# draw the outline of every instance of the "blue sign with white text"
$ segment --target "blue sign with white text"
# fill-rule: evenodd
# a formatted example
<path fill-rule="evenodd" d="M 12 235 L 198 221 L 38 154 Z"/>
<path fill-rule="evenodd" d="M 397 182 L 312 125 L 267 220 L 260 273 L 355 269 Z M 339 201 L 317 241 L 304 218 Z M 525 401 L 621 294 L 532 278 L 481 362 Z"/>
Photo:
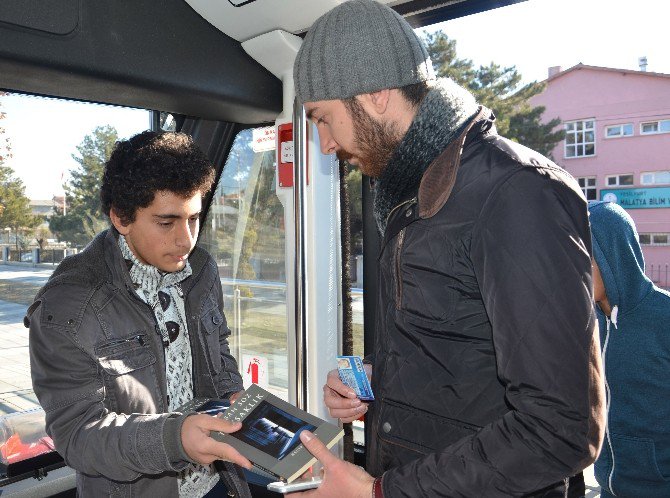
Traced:
<path fill-rule="evenodd" d="M 600 191 L 601 200 L 610 202 L 614 202 L 626 209 L 665 208 L 670 208 L 670 187 L 653 187 L 651 188 L 611 189 L 604 189 Z"/>

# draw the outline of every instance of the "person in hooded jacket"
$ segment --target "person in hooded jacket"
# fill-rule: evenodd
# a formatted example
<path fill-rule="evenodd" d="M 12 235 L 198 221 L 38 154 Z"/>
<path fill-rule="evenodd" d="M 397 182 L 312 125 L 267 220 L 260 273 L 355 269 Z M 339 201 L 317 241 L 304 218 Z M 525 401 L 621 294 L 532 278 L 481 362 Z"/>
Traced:
<path fill-rule="evenodd" d="M 607 397 L 607 426 L 603 448 L 595 464 L 595 477 L 601 488 L 601 497 L 642 498 L 666 498 L 670 496 L 670 293 L 655 286 L 645 274 L 643 257 L 634 223 L 626 211 L 615 203 L 592 201 L 589 205 L 594 261 L 594 297 L 599 321 Z"/>

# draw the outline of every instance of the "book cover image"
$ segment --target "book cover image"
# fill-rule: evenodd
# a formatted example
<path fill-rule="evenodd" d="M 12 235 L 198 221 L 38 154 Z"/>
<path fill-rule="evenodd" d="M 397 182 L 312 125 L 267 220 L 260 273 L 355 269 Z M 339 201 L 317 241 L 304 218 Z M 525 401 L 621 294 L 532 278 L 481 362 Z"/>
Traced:
<path fill-rule="evenodd" d="M 278 460 L 282 459 L 300 444 L 299 435 L 303 430 L 316 431 L 315 426 L 300 419 L 263 400 L 252 411 L 243 421 L 243 428 L 239 431 L 230 435 L 264 452 Z"/>
<path fill-rule="evenodd" d="M 305 430 L 311 431 L 330 449 L 343 435 L 343 431 L 337 426 L 301 410 L 254 384 L 249 387 L 241 397 L 224 412 L 224 419 L 242 422 L 242 429 L 232 434 L 212 433 L 212 437 L 231 445 L 260 469 L 286 482 L 290 482 L 302 475 L 316 460 L 302 445 L 299 438 L 300 433 Z"/>

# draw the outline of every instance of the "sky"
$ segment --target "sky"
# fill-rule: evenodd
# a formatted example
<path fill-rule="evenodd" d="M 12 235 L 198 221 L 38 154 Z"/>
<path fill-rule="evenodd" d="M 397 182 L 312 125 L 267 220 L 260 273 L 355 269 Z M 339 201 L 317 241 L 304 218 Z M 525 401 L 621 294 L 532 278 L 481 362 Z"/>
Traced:
<path fill-rule="evenodd" d="M 11 143 L 13 157 L 5 162 L 23 182 L 26 188 L 26 194 L 30 199 L 49 200 L 54 196 L 62 193 L 62 180 L 67 181 L 70 170 L 78 167 L 78 163 L 72 158 L 72 154 L 77 154 L 76 148 L 97 126 L 110 125 L 115 126 L 120 138 L 127 138 L 150 127 L 150 113 L 145 110 L 117 107 L 108 105 L 94 104 L 15 94 L 0 96 L 0 111 L 7 115 L 0 123 Z"/>
<path fill-rule="evenodd" d="M 670 40 L 668 36 L 667 0 L 529 0 L 516 4 L 434 25 L 425 31 L 440 29 L 450 38 L 456 40 L 457 57 L 471 59 L 478 65 L 488 65 L 491 61 L 504 67 L 515 66 L 526 82 L 546 80 L 549 66 L 558 66 L 567 69 L 579 63 L 620 69 L 639 70 L 638 58 L 646 55 L 648 62 L 647 71 L 670 74 Z"/>
<path fill-rule="evenodd" d="M 472 59 L 477 66 L 494 62 L 504 67 L 515 66 L 525 82 L 545 80 L 549 66 L 561 66 L 564 70 L 579 63 L 621 69 L 638 70 L 638 57 L 647 56 L 648 71 L 670 74 L 670 51 L 664 0 L 637 0 L 631 3 L 620 0 L 528 0 L 521 3 L 435 25 L 428 30 L 440 29 L 457 42 L 457 57 Z M 149 115 L 146 111 L 41 98 L 10 95 L 0 98 L 0 111 L 8 115 L 1 123 L 12 143 L 14 157 L 8 163 L 25 184 L 27 195 L 33 199 L 49 199 L 62 191 L 61 174 L 67 181 L 69 170 L 78 166 L 71 156 L 76 153 L 76 146 L 97 126 L 109 124 L 115 127 L 123 139 L 149 127 Z"/>

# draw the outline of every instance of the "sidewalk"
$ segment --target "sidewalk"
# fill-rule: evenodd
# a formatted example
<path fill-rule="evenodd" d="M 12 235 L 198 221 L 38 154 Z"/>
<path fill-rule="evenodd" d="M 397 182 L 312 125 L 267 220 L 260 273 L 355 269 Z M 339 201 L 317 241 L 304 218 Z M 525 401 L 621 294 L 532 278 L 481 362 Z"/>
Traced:
<path fill-rule="evenodd" d="M 21 411 L 39 406 L 33 393 L 31 384 L 28 345 L 28 330 L 23 325 L 23 319 L 26 309 L 26 305 L 13 303 L 1 300 L 0 302 L 0 415 L 17 411 Z"/>

